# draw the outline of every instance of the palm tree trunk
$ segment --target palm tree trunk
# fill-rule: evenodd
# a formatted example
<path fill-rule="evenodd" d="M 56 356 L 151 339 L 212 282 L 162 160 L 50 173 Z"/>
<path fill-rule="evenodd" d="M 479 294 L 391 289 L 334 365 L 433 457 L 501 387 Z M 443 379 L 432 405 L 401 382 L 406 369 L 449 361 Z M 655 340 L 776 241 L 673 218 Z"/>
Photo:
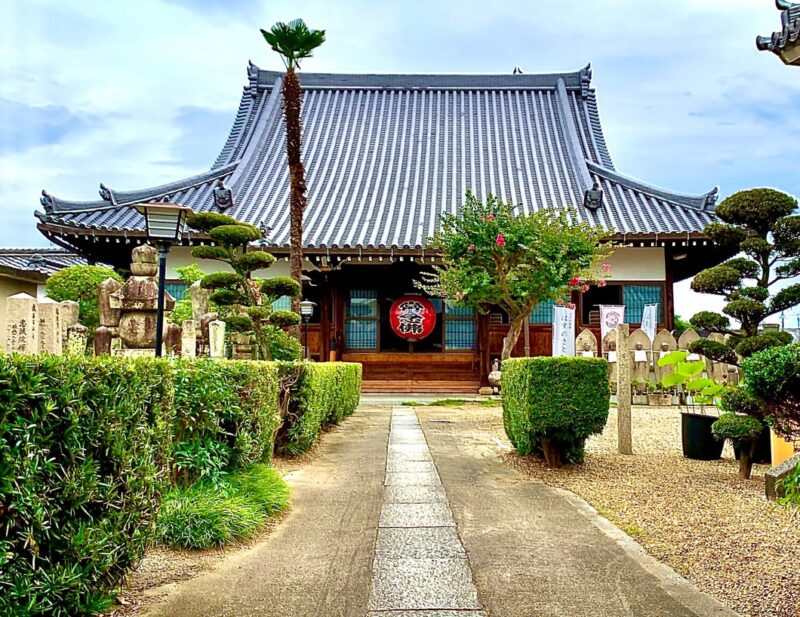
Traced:
<path fill-rule="evenodd" d="M 301 116 L 302 94 L 299 80 L 294 68 L 288 68 L 283 84 L 284 112 L 286 124 L 286 147 L 290 176 L 290 274 L 301 286 L 302 296 L 303 239 L 303 216 L 306 205 L 306 193 L 305 172 L 301 157 L 302 145 Z M 300 314 L 300 296 L 291 297 L 291 310 Z M 289 332 L 299 340 L 300 336 L 300 328 L 294 325 Z"/>

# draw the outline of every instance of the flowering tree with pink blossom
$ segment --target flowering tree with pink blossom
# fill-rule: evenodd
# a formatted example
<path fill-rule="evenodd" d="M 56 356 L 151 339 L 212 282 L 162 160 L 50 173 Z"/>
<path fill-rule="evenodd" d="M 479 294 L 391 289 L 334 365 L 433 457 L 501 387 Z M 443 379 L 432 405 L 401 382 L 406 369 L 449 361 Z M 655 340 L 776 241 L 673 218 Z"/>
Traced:
<path fill-rule="evenodd" d="M 433 272 L 423 273 L 423 280 L 417 285 L 430 294 L 485 313 L 493 306 L 501 308 L 508 314 L 510 322 L 509 332 L 505 339 L 501 360 L 509 358 L 528 316 L 539 302 L 551 300 L 563 305 L 569 299 L 571 290 L 588 291 L 591 285 L 605 285 L 605 277 L 610 268 L 602 262 L 610 254 L 610 248 L 600 240 L 609 235 L 609 231 L 577 221 L 574 210 L 543 209 L 530 214 L 523 213 L 520 207 L 507 204 L 490 194 L 484 204 L 468 191 L 464 205 L 456 215 L 442 214 L 441 228 L 430 241 L 429 246 L 439 251 L 444 259 L 442 265 L 435 265 Z"/>

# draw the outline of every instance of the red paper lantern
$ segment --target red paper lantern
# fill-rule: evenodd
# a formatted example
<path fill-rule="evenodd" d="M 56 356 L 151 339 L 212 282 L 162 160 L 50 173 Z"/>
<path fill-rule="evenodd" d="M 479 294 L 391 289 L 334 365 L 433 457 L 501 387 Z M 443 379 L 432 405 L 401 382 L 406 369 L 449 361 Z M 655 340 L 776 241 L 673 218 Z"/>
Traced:
<path fill-rule="evenodd" d="M 431 334 L 435 326 L 436 320 L 436 311 L 430 300 L 421 296 L 409 295 L 397 299 L 390 308 L 390 324 L 394 333 L 404 339 L 411 341 L 421 340 Z"/>

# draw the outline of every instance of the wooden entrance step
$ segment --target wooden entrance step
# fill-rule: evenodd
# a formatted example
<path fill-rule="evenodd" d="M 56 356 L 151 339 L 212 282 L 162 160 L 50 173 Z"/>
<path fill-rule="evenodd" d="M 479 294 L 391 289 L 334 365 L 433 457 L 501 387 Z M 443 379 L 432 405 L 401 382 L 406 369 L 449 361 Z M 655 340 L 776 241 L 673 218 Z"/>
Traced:
<path fill-rule="evenodd" d="M 399 393 L 447 393 L 476 395 L 480 387 L 480 380 L 471 381 L 461 380 L 456 381 L 432 380 L 388 379 L 379 380 L 365 380 L 362 384 L 362 391 L 366 393 L 392 394 Z"/>

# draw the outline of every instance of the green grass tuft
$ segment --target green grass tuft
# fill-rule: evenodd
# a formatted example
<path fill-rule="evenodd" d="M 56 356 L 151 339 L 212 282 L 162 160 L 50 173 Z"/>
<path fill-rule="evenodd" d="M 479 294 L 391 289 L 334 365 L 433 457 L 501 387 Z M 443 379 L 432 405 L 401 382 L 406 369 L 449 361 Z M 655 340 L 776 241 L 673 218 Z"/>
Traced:
<path fill-rule="evenodd" d="M 290 492 L 280 473 L 266 464 L 254 464 L 242 471 L 229 474 L 216 484 L 203 480 L 185 488 L 178 487 L 171 490 L 164 497 L 156 528 L 156 535 L 159 542 L 166 545 L 184 548 L 200 549 L 224 545 L 232 541 L 251 538 L 262 528 L 267 519 L 288 508 Z"/>

